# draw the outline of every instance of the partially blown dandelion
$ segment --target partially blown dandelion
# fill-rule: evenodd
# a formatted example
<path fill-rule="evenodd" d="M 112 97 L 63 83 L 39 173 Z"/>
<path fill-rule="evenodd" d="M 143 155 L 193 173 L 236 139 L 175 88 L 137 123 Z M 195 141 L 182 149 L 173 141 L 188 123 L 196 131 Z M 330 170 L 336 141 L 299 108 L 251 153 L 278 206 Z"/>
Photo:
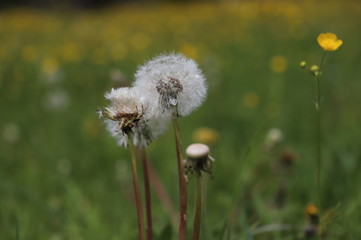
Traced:
<path fill-rule="evenodd" d="M 144 107 L 141 99 L 134 88 L 121 88 L 117 89 L 113 89 L 104 96 L 112 103 L 109 107 L 105 107 L 98 111 L 100 116 L 102 116 L 106 118 L 105 122 L 110 133 L 117 138 L 119 144 L 125 147 L 129 146 L 131 157 L 132 168 L 133 184 L 137 213 L 138 228 L 139 240 L 144 240 L 144 234 L 143 211 L 139 187 L 139 183 L 137 170 L 135 149 L 134 145 L 139 146 L 146 144 L 152 139 L 151 134 L 146 124 L 146 120 L 143 118 L 144 112 Z"/>
<path fill-rule="evenodd" d="M 137 147 L 146 146 L 156 137 L 166 129 L 167 124 L 164 118 L 150 119 L 146 119 L 146 109 L 148 108 L 148 104 L 146 100 L 136 88 L 119 88 L 117 89 L 113 89 L 104 96 L 110 101 L 110 106 L 102 108 L 99 112 L 100 115 L 106 118 L 105 123 L 109 132 L 118 140 L 119 145 L 127 147 L 129 139 L 129 134 L 132 134 L 134 143 Z"/>

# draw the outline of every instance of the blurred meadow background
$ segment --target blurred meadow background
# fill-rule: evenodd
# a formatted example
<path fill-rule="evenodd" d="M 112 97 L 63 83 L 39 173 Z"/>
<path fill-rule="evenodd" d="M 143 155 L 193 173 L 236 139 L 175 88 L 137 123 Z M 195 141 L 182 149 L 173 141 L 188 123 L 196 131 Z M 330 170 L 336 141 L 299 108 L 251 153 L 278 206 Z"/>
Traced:
<path fill-rule="evenodd" d="M 277 1 L 257 0 L 252 1 L 223 1 L 188 3 L 173 3 L 165 2 L 110 5 L 92 9 L 11 7 L 0 10 L 0 239 L 137 239 L 135 206 L 133 198 L 129 152 L 116 145 L 116 141 L 108 133 L 95 111 L 106 104 L 104 93 L 114 87 L 130 85 L 138 65 L 161 53 L 180 52 L 197 61 L 206 76 L 209 87 L 208 97 L 203 105 L 191 115 L 180 119 L 183 148 L 194 142 L 204 142 L 210 146 L 212 155 L 216 160 L 213 170 L 214 180 L 206 175 L 205 208 L 201 239 L 303 239 L 309 222 L 305 209 L 308 204 L 316 204 L 328 239 L 361 239 L 361 124 L 361 69 L 361 1 L 316 1 Z M 173 206 L 165 206 L 153 190 L 154 238 L 161 240 L 176 239 L 177 231 L 171 224 L 172 218 L 170 212 L 178 212 L 178 188 L 175 147 L 172 132 L 170 127 L 166 133 L 149 146 L 148 150 L 152 164 L 169 195 Z M 322 174 L 322 202 L 318 203 L 316 182 L 315 83 L 311 75 L 299 67 L 299 62 L 304 59 L 309 64 L 318 64 L 323 52 L 315 39 L 321 32 L 335 32 L 344 43 L 339 50 L 327 54 L 321 80 L 322 102 L 323 159 Z M 269 130 L 275 128 L 282 132 L 282 140 L 270 149 L 265 139 Z M 189 181 L 189 225 L 193 214 L 193 180 Z M 292 229 L 277 229 L 280 224 L 292 226 Z"/>

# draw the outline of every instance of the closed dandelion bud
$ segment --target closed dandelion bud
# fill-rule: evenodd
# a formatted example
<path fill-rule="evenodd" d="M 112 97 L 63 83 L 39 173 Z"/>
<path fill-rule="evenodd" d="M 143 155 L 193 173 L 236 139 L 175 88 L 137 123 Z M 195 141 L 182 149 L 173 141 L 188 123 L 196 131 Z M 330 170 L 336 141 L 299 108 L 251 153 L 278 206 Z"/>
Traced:
<path fill-rule="evenodd" d="M 186 174 L 189 173 L 195 173 L 199 176 L 201 176 L 201 171 L 211 174 L 211 171 L 214 160 L 209 154 L 210 154 L 210 150 L 208 146 L 204 144 L 199 143 L 195 143 L 188 146 L 186 150 L 187 159 L 185 160 L 185 164 Z"/>
<path fill-rule="evenodd" d="M 299 65 L 301 68 L 305 68 L 307 66 L 307 62 L 305 61 L 301 61 Z"/>
<path fill-rule="evenodd" d="M 136 80 L 133 86 L 142 90 L 142 94 L 149 100 L 149 113 L 153 118 L 164 117 L 170 117 L 174 112 L 180 116 L 185 116 L 191 113 L 196 108 L 200 106 L 204 100 L 206 95 L 207 89 L 204 76 L 196 63 L 192 60 L 187 58 L 181 54 L 171 54 L 167 55 L 161 55 L 149 61 L 138 69 L 135 75 Z"/>

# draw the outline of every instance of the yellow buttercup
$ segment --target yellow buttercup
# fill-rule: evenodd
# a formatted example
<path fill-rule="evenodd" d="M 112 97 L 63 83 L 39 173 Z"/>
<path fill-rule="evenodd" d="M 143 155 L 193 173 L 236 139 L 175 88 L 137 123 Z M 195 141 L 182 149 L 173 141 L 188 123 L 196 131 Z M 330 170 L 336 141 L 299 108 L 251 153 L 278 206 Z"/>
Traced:
<path fill-rule="evenodd" d="M 336 34 L 332 33 L 321 33 L 317 38 L 317 40 L 320 46 L 326 51 L 336 51 L 343 43 L 343 41 L 342 40 L 337 38 Z"/>

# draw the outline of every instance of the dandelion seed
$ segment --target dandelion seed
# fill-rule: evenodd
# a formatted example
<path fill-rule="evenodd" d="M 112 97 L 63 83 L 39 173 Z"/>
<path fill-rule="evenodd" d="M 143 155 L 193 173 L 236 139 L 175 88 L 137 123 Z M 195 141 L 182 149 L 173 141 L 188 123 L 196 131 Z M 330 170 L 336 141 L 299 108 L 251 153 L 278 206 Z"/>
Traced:
<path fill-rule="evenodd" d="M 196 63 L 192 60 L 187 58 L 181 54 L 171 54 L 167 55 L 161 55 L 149 61 L 138 69 L 135 75 L 136 80 L 133 86 L 142 90 L 142 92 L 150 102 L 149 109 L 149 114 L 156 118 L 163 116 L 164 117 L 170 117 L 174 108 L 179 116 L 185 116 L 189 114 L 203 102 L 206 96 L 207 88 L 203 74 Z"/>

